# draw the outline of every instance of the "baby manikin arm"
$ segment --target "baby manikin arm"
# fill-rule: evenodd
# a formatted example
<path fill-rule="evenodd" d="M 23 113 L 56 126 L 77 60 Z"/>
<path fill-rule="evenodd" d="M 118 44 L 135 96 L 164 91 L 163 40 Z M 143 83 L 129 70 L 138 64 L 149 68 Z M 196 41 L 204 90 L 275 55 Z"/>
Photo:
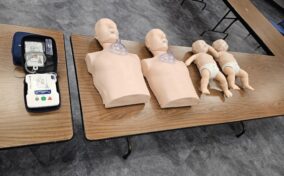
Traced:
<path fill-rule="evenodd" d="M 197 54 L 195 54 L 193 55 L 187 59 L 185 63 L 187 66 L 191 65 L 192 62 L 197 58 Z"/>
<path fill-rule="evenodd" d="M 211 55 L 215 58 L 218 58 L 219 57 L 219 53 L 211 46 L 210 45 L 208 50 Z"/>

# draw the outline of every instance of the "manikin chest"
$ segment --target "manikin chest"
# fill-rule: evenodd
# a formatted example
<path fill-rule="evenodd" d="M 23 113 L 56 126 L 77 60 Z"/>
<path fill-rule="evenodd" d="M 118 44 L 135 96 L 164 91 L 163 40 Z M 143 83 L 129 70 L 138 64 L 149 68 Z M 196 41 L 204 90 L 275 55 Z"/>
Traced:
<path fill-rule="evenodd" d="M 179 77 L 184 77 L 182 76 L 188 74 L 188 71 L 184 63 L 180 61 L 175 61 L 175 63 L 167 63 L 159 61 L 160 60 L 153 59 L 153 60 L 150 64 L 150 68 L 149 72 L 152 76 L 167 77 L 174 77 L 172 78 Z"/>
<path fill-rule="evenodd" d="M 113 72 L 113 73 L 117 74 L 126 73 L 126 72 L 131 73 L 130 71 L 139 71 L 140 63 L 138 58 L 137 58 L 132 54 L 120 55 L 106 51 L 100 51 L 102 52 L 98 53 L 92 63 L 93 68 L 95 69 L 95 73 Z"/>
<path fill-rule="evenodd" d="M 197 55 L 197 59 L 193 62 L 199 67 L 200 67 L 206 64 L 211 63 L 216 64 L 216 63 L 212 56 L 206 53 L 200 53 Z"/>
<path fill-rule="evenodd" d="M 233 55 L 227 52 L 220 52 L 220 58 L 219 56 L 218 61 L 221 63 L 219 64 L 224 64 L 230 62 L 236 61 Z"/>

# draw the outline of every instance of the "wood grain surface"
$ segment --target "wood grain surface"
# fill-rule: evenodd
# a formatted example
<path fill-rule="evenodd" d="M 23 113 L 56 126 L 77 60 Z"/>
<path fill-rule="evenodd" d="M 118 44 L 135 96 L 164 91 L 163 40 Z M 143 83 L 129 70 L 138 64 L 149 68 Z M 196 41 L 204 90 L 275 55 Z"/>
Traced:
<path fill-rule="evenodd" d="M 284 38 L 282 34 L 275 29 L 272 25 L 270 21 L 264 17 L 264 15 L 254 6 L 250 0 L 225 0 L 228 5 L 234 10 L 257 35 L 260 39 L 260 40 L 264 42 L 266 46 L 270 49 L 273 54 L 278 56 L 284 60 L 284 54 L 283 50 L 284 46 Z"/>
<path fill-rule="evenodd" d="M 105 109 L 100 96 L 98 92 L 93 85 L 92 78 L 88 71 L 84 60 L 87 53 L 102 50 L 97 41 L 92 36 L 72 35 L 71 39 L 73 50 L 73 54 L 76 65 L 77 76 L 86 137 L 90 140 L 96 140 L 117 137 L 139 134 L 161 131 L 184 128 L 204 125 L 225 123 L 239 121 L 268 117 L 284 114 L 284 61 L 282 56 L 284 55 L 284 45 L 283 41 L 277 33 L 258 10 L 248 0 L 230 0 L 235 2 L 237 6 L 242 5 L 249 9 L 254 11 L 254 20 L 248 19 L 248 23 L 253 23 L 254 28 L 259 35 L 261 35 L 264 41 L 273 52 L 275 56 L 271 56 L 242 53 L 233 53 L 241 67 L 249 73 L 251 84 L 257 91 L 241 91 L 233 90 L 233 97 L 229 99 L 225 99 L 221 93 L 216 91 L 211 91 L 211 95 L 207 96 L 201 96 L 201 101 L 198 105 L 191 107 L 167 109 L 161 109 L 152 93 L 150 102 L 144 105 L 136 105 L 109 109 Z M 142 60 L 152 56 L 143 44 L 130 41 L 122 41 L 129 50 L 129 52 L 137 54 Z M 187 47 L 171 46 L 170 48 L 175 56 L 182 61 L 190 55 L 191 48 Z M 199 86 L 200 77 L 196 66 L 192 65 L 188 68 L 196 90 Z M 266 29 L 269 29 L 271 34 L 266 34 Z M 262 25 L 266 26 L 264 29 Z"/>
<path fill-rule="evenodd" d="M 59 141 L 71 139 L 73 135 L 71 109 L 70 103 L 65 54 L 63 33 L 58 31 L 45 29 L 40 29 L 25 27 L 0 24 L 0 101 L 0 148 L 13 147 L 25 145 Z M 13 64 L 11 52 L 12 40 L 13 34 L 18 31 L 24 31 L 53 37 L 56 41 L 58 54 L 58 72 L 61 97 L 61 105 L 60 109 L 51 112 L 43 113 L 30 113 L 26 111 L 24 101 L 24 90 L 23 85 L 24 78 L 17 78 L 14 76 L 23 76 L 23 70 L 20 66 L 14 71 L 15 67 Z"/>

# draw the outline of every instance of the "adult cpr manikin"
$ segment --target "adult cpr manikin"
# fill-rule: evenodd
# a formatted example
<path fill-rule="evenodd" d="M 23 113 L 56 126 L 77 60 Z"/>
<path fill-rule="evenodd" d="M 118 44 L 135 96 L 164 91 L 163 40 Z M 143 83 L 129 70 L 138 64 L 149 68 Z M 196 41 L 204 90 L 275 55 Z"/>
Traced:
<path fill-rule="evenodd" d="M 165 33 L 159 29 L 151 29 L 147 34 L 145 38 L 145 42 L 146 46 L 151 52 L 154 56 L 152 58 L 144 59 L 142 61 L 142 67 L 143 73 L 147 80 L 153 92 L 159 103 L 161 108 L 181 107 L 186 106 L 191 106 L 196 104 L 199 102 L 199 98 L 195 90 L 190 77 L 189 72 L 184 62 L 176 60 L 172 54 L 168 52 L 168 42 Z"/>
<path fill-rule="evenodd" d="M 101 96 L 104 104 L 106 108 L 137 104 L 145 103 L 149 101 L 150 97 L 150 94 L 148 90 L 142 73 L 140 60 L 139 57 L 135 54 L 128 53 L 126 49 L 119 39 L 119 35 L 116 24 L 112 20 L 105 18 L 98 20 L 95 26 L 95 37 L 99 42 L 103 48 L 103 50 L 98 52 L 88 53 L 85 59 L 89 73 L 92 74 L 94 84 Z"/>

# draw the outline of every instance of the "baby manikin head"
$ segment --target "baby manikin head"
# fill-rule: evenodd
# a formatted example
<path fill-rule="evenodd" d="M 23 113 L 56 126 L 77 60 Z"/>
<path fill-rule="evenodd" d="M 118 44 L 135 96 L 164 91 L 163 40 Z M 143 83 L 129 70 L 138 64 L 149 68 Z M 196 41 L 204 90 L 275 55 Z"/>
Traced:
<path fill-rule="evenodd" d="M 146 46 L 151 52 L 156 51 L 167 51 L 168 49 L 168 41 L 166 35 L 162 30 L 158 29 L 151 29 L 146 35 L 145 40 L 145 44 Z"/>
<path fill-rule="evenodd" d="M 213 42 L 212 46 L 215 50 L 219 52 L 220 51 L 226 51 L 230 48 L 229 47 L 226 41 L 222 39 L 219 39 Z"/>
<path fill-rule="evenodd" d="M 106 18 L 101 18 L 103 19 L 98 20 L 95 25 L 95 37 L 99 42 L 102 46 L 103 43 L 115 43 L 119 38 L 119 34 L 116 23 L 110 19 Z"/>
<path fill-rule="evenodd" d="M 207 52 L 209 48 L 208 44 L 203 40 L 199 40 L 195 41 L 192 45 L 192 51 L 194 54 L 199 53 L 207 53 Z"/>

